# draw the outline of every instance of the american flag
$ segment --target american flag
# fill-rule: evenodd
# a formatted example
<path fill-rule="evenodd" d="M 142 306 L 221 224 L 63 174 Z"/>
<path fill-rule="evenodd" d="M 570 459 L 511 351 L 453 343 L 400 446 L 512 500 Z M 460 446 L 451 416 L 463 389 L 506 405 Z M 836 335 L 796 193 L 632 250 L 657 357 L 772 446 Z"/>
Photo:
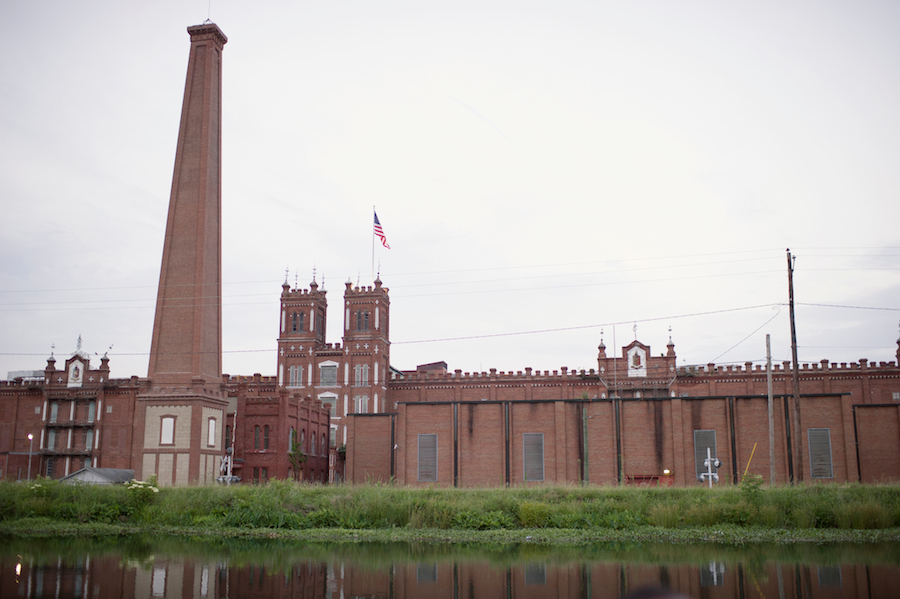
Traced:
<path fill-rule="evenodd" d="M 382 243 L 385 248 L 390 249 L 390 246 L 387 241 L 383 230 L 378 218 L 377 214 L 373 210 L 374 218 L 374 234 L 380 239 Z"/>

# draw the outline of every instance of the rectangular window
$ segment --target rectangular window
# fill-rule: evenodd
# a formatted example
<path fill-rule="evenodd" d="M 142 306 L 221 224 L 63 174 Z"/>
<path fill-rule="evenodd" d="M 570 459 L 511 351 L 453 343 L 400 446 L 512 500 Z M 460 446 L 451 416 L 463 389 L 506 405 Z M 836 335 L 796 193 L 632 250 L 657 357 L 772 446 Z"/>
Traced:
<path fill-rule="evenodd" d="M 356 386 L 368 386 L 369 382 L 369 365 L 355 365 L 354 368 L 354 375 L 355 373 L 354 384 Z"/>
<path fill-rule="evenodd" d="M 161 431 L 160 444 L 174 444 L 174 434 L 175 418 L 170 416 L 161 417 Z"/>
<path fill-rule="evenodd" d="M 546 563 L 534 563 L 532 562 L 525 565 L 524 580 L 526 586 L 531 586 L 533 585 L 542 586 L 546 585 Z"/>
<path fill-rule="evenodd" d="M 694 430 L 695 473 L 699 480 L 701 474 L 710 471 L 704 463 L 707 458 L 707 448 L 710 448 L 710 454 L 713 459 L 717 458 L 716 441 L 716 430 Z M 717 469 L 713 466 L 711 472 L 716 473 Z"/>
<path fill-rule="evenodd" d="M 436 563 L 417 563 L 416 567 L 417 583 L 433 583 L 437 582 L 437 567 Z"/>
<path fill-rule="evenodd" d="M 896 391 L 892 392 L 892 399 L 895 401 L 900 401 L 900 391 Z"/>
<path fill-rule="evenodd" d="M 354 408 L 355 413 L 368 413 L 368 396 L 356 396 L 354 399 Z"/>
<path fill-rule="evenodd" d="M 418 467 L 417 480 L 421 482 L 437 482 L 438 478 L 437 473 L 437 434 L 418 434 Z"/>
<path fill-rule="evenodd" d="M 94 436 L 94 429 L 88 429 L 85 433 L 85 449 L 90 450 L 92 449 Z"/>
<path fill-rule="evenodd" d="M 833 478 L 832 450 L 831 445 L 829 428 L 810 428 L 808 431 L 808 436 L 810 467 L 810 472 L 811 478 L 822 478 L 824 479 Z"/>
<path fill-rule="evenodd" d="M 55 443 L 57 432 L 54 430 L 50 430 L 48 434 L 47 441 L 47 450 L 55 450 Z"/>
<path fill-rule="evenodd" d="M 89 423 L 93 423 L 95 419 L 96 406 L 94 401 L 90 401 L 88 405 L 88 415 L 87 420 Z"/>
<path fill-rule="evenodd" d="M 336 441 L 337 435 L 337 427 L 333 425 L 330 429 L 330 445 L 333 447 L 337 447 Z"/>
<path fill-rule="evenodd" d="M 544 481 L 544 444 L 543 433 L 523 433 L 523 447 L 524 481 Z"/>
<path fill-rule="evenodd" d="M 337 365 L 324 365 L 320 367 L 320 386 L 337 386 Z"/>
<path fill-rule="evenodd" d="M 830 565 L 828 566 L 817 566 L 818 581 L 821 589 L 842 589 L 842 580 L 841 565 Z"/>
<path fill-rule="evenodd" d="M 51 405 L 50 423 L 54 423 L 57 421 L 58 415 L 58 403 L 56 402 L 52 402 Z"/>
<path fill-rule="evenodd" d="M 225 434 L 225 449 L 226 451 L 231 448 L 231 438 L 232 434 L 231 431 L 231 427 L 230 425 L 226 425 Z"/>
<path fill-rule="evenodd" d="M 166 570 L 163 568 L 154 568 L 152 576 L 151 589 L 152 597 L 165 597 L 166 581 Z"/>
<path fill-rule="evenodd" d="M 336 412 L 337 396 L 320 396 L 319 398 L 323 405 L 323 406 L 330 410 L 329 411 L 331 417 L 336 417 Z"/>
<path fill-rule="evenodd" d="M 216 447 L 216 418 L 208 418 L 208 438 L 207 443 L 208 447 Z"/>
<path fill-rule="evenodd" d="M 289 386 L 296 387 L 302 386 L 303 369 L 302 366 L 291 366 L 289 369 Z"/>

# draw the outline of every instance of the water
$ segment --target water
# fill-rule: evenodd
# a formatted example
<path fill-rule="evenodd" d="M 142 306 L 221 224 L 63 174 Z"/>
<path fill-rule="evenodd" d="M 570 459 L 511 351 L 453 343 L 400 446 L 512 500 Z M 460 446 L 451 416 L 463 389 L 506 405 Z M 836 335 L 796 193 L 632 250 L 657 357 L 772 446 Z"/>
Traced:
<path fill-rule="evenodd" d="M 897 544 L 771 545 L 746 546 L 603 543 L 586 547 L 563 547 L 534 544 L 496 545 L 305 543 L 300 541 L 227 539 L 204 541 L 181 538 L 136 537 L 124 540 L 55 539 L 51 540 L 0 538 L 0 597 L 109 598 L 211 598 L 273 597 L 347 599 L 355 597 L 378 598 L 472 599 L 593 598 L 620 597 L 643 585 L 662 586 L 696 598 L 884 598 L 900 596 L 900 548 Z"/>

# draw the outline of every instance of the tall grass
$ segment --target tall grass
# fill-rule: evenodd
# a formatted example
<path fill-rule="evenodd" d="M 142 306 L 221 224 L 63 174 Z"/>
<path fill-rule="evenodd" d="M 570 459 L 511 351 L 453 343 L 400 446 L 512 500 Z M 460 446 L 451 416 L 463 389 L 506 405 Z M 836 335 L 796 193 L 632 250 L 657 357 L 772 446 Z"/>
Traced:
<path fill-rule="evenodd" d="M 159 493 L 139 496 L 121 486 L 66 485 L 43 479 L 30 483 L 0 482 L 0 521 L 39 517 L 69 522 L 198 527 L 208 529 L 224 527 L 301 529 L 310 528 L 379 529 L 391 528 L 480 530 L 526 528 L 593 529 L 628 529 L 640 526 L 672 528 L 731 525 L 738 527 L 880 529 L 900 526 L 900 486 L 826 485 L 801 485 L 793 487 L 647 488 L 558 486 L 499 489 L 415 489 L 385 485 L 323 486 L 276 481 L 260 486 L 162 488 Z"/>

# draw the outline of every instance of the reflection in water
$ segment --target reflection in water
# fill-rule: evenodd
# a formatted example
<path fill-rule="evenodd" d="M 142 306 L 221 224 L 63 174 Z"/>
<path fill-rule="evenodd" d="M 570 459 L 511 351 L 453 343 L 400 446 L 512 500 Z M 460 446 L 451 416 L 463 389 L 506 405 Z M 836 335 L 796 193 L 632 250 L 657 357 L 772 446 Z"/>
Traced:
<path fill-rule="evenodd" d="M 392 598 L 463 599 L 601 598 L 622 596 L 643 585 L 661 586 L 695 598 L 764 598 L 783 599 L 853 597 L 862 599 L 895 597 L 900 580 L 900 551 L 896 545 L 758 546 L 739 548 L 718 545 L 678 546 L 604 543 L 589 547 L 564 548 L 530 544 L 506 545 L 354 544 L 220 539 L 204 542 L 188 539 L 66 540 L 29 540 L 0 537 L 0 593 L 1 597 L 112 598 L 207 598 L 284 597 L 308 599 Z"/>

